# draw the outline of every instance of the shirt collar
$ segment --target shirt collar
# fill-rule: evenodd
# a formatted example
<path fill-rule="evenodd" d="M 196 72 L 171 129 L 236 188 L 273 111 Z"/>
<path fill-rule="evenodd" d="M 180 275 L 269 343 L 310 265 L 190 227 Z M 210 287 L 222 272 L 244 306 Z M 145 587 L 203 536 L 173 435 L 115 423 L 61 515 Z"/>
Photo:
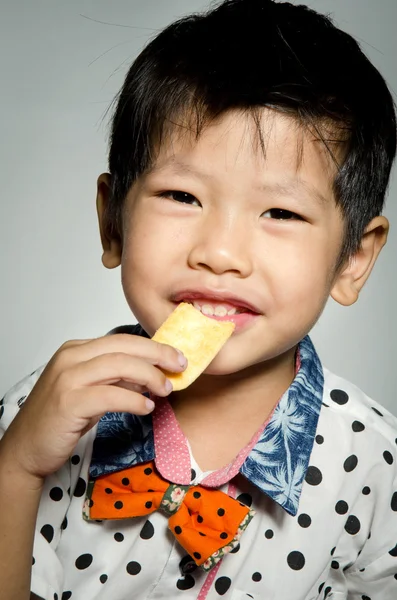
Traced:
<path fill-rule="evenodd" d="M 204 485 L 217 485 L 223 481 L 219 473 L 228 481 L 239 472 L 293 516 L 297 513 L 302 487 L 309 463 L 322 402 L 324 381 L 322 365 L 308 335 L 299 344 L 300 367 L 291 385 L 280 400 L 248 456 L 239 455 L 233 463 L 218 473 L 218 477 L 211 480 L 211 476 L 204 481 Z M 124 413 L 108 413 L 99 420 L 90 467 L 90 477 L 95 478 L 155 459 L 155 450 L 152 415 L 142 417 Z M 127 329 L 123 327 L 123 332 L 148 337 L 138 324 Z"/>

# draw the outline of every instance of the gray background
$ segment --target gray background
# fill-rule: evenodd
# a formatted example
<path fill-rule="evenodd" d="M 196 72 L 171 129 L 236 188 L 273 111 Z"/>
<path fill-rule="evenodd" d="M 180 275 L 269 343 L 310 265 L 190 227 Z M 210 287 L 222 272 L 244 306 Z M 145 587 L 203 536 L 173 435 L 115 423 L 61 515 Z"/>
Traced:
<path fill-rule="evenodd" d="M 149 37 L 176 17 L 209 6 L 200 0 L 0 0 L 0 64 L 1 86 L 0 138 L 1 191 L 0 233 L 1 237 L 0 278 L 1 343 L 0 392 L 46 361 L 65 340 L 75 338 L 98 337 L 116 325 L 135 322 L 122 295 L 119 270 L 107 271 L 101 265 L 101 251 L 97 229 L 95 207 L 96 176 L 106 169 L 106 110 L 121 84 L 127 68 Z M 331 300 L 312 335 L 325 365 L 358 385 L 397 415 L 397 397 L 394 390 L 394 343 L 397 332 L 395 309 L 397 302 L 396 269 L 397 245 L 397 183 L 394 175 L 385 213 L 393 224 L 390 239 L 358 303 L 350 308 L 339 307 Z M 396 43 L 397 0 L 313 0 L 308 4 L 321 12 L 330 13 L 340 27 L 355 36 L 393 90 L 397 90 Z"/>

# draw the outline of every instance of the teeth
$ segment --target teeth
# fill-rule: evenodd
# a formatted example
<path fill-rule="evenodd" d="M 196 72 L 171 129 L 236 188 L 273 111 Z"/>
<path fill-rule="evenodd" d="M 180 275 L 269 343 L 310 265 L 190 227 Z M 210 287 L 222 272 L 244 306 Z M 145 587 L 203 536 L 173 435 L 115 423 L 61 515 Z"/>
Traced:
<path fill-rule="evenodd" d="M 231 316 L 237 313 L 237 309 L 233 308 L 229 310 L 223 305 L 217 305 L 214 307 L 213 305 L 209 304 L 200 305 L 198 302 L 194 301 L 193 304 L 195 308 L 201 311 L 204 315 L 211 316 L 216 316 L 223 317 L 227 315 Z"/>

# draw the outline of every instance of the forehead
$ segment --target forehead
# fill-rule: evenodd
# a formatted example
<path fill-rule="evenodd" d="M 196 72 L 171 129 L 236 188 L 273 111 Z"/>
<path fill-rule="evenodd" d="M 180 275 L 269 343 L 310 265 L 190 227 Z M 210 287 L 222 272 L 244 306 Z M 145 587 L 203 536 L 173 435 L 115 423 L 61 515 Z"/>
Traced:
<path fill-rule="evenodd" d="M 335 162 L 326 146 L 319 136 L 303 125 L 295 118 L 270 109 L 262 109 L 253 113 L 238 111 L 231 111 L 206 123 L 199 132 L 190 119 L 186 119 L 169 127 L 161 145 L 157 146 L 157 153 L 147 175 L 163 175 L 172 174 L 184 177 L 199 177 L 209 182 L 223 175 L 234 175 L 239 174 L 254 185 L 281 187 L 295 185 L 317 189 L 319 198 L 329 197 L 337 170 Z"/>

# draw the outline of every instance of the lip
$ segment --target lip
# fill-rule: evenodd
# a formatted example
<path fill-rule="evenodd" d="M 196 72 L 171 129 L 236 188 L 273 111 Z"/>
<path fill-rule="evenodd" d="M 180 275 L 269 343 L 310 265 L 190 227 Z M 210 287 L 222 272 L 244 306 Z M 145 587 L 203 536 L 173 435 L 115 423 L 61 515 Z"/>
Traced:
<path fill-rule="evenodd" d="M 212 300 L 220 303 L 223 301 L 236 307 L 245 309 L 257 315 L 261 314 L 260 309 L 243 298 L 230 293 L 227 291 L 213 290 L 206 288 L 196 288 L 194 289 L 188 289 L 182 290 L 174 295 L 172 298 L 172 302 L 179 302 L 185 300 L 206 300 L 209 304 Z"/>

